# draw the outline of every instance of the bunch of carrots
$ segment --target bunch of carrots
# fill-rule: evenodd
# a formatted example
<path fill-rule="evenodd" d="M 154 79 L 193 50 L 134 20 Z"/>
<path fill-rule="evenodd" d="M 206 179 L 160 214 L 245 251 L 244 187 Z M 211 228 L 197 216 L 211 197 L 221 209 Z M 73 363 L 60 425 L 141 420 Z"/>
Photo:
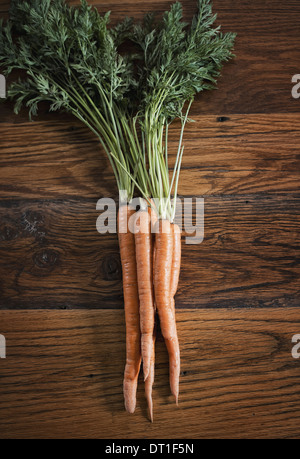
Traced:
<path fill-rule="evenodd" d="M 179 390 L 180 358 L 179 344 L 176 327 L 174 298 L 177 291 L 181 264 L 181 231 L 178 225 L 167 220 L 158 219 L 153 200 L 148 208 L 137 213 L 128 205 L 121 206 L 119 210 L 119 228 L 126 228 L 126 232 L 119 231 L 119 240 L 123 274 L 123 284 L 125 307 L 126 333 L 126 365 L 124 379 L 124 394 L 126 410 L 131 413 L 135 412 L 137 383 L 142 361 L 145 386 L 145 391 L 151 422 L 153 418 L 152 388 L 154 381 L 155 349 L 155 316 L 157 311 L 159 316 L 161 329 L 168 350 L 170 362 L 170 383 L 171 391 L 178 403 Z M 134 234 L 130 230 L 128 221 L 136 214 Z"/>
<path fill-rule="evenodd" d="M 12 0 L 9 21 L 0 21 L 0 69 L 6 76 L 17 70 L 17 74 L 8 88 L 8 97 L 14 100 L 16 114 L 24 106 L 28 108 L 30 118 L 37 116 L 40 102 L 49 102 L 50 111 L 64 111 L 74 116 L 93 132 L 98 139 L 110 162 L 122 200 L 118 215 L 120 252 L 122 264 L 126 330 L 126 363 L 124 379 L 124 395 L 126 411 L 135 412 L 138 377 L 142 363 L 150 418 L 153 421 L 152 389 L 154 380 L 156 313 L 169 355 L 171 391 L 178 403 L 179 393 L 180 355 L 175 316 L 175 295 L 178 287 L 181 259 L 181 232 L 175 221 L 178 184 L 184 150 L 183 137 L 191 106 L 196 95 L 205 90 L 214 89 L 223 64 L 231 58 L 235 37 L 233 33 L 222 33 L 219 28 L 212 27 L 215 21 L 210 0 L 197 0 L 198 10 L 190 24 L 184 22 L 182 5 L 177 1 L 160 19 L 150 12 L 140 24 L 128 18 L 113 27 L 109 27 L 110 13 L 102 15 L 85 0 L 81 0 L 78 6 L 69 6 L 65 0 Z M 177 153 L 173 167 L 169 165 L 168 139 L 169 127 L 176 120 L 181 123 Z M 142 200 L 141 210 L 135 215 L 133 229 L 130 223 L 135 212 L 131 202 L 137 193 Z"/>

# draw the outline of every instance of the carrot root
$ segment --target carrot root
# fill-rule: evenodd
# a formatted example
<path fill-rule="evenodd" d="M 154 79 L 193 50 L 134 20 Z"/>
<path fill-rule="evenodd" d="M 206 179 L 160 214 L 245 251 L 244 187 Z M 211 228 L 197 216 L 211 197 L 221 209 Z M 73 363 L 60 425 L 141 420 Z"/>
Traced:
<path fill-rule="evenodd" d="M 156 339 L 154 333 L 152 341 L 152 353 L 150 369 L 149 374 L 146 380 L 145 381 L 145 392 L 148 408 L 148 412 L 150 421 L 153 422 L 153 406 L 152 391 L 154 382 L 155 372 L 155 343 Z"/>
<path fill-rule="evenodd" d="M 143 211 L 139 212 L 139 230 L 132 234 L 128 228 L 128 221 L 135 211 L 128 206 L 121 206 L 119 211 L 118 218 L 119 227 L 127 228 L 127 233 L 119 232 L 119 239 L 123 278 L 123 286 L 126 329 L 126 361 L 123 386 L 125 409 L 130 413 L 134 413 L 136 406 L 136 398 L 138 378 L 142 362 L 145 382 L 145 394 L 148 407 L 149 418 L 153 423 L 153 408 L 152 391 L 154 382 L 155 352 L 155 312 L 157 307 L 161 329 L 169 355 L 169 375 L 171 392 L 174 396 L 177 406 L 179 398 L 180 354 L 175 315 L 175 302 L 174 297 L 178 287 L 181 259 L 181 234 L 177 225 L 172 224 L 166 220 L 151 221 L 149 212 Z M 151 229 L 156 224 L 156 234 L 154 243 Z"/>
<path fill-rule="evenodd" d="M 170 292 L 172 276 L 172 268 L 174 244 L 174 231 L 169 221 L 165 220 L 159 220 L 156 236 L 156 248 L 155 257 L 154 280 L 155 300 L 160 320 L 161 330 L 165 341 L 169 356 L 170 374 L 170 385 L 171 391 L 175 398 L 178 405 L 179 393 L 180 357 L 179 343 L 176 326 L 174 302 Z"/>
<path fill-rule="evenodd" d="M 173 238 L 173 249 L 172 268 L 170 289 L 171 299 L 171 303 L 174 315 L 175 317 L 175 300 L 174 298 L 178 288 L 180 272 L 181 262 L 181 230 L 177 224 L 172 224 Z M 177 345 L 174 347 L 178 349 L 178 355 L 175 361 L 176 363 L 175 367 L 170 369 L 171 376 L 170 379 L 173 383 L 173 388 L 171 388 L 172 392 L 175 397 L 176 403 L 178 406 L 179 390 L 180 367 L 180 363 L 179 344 L 177 334 L 176 333 Z"/>
<path fill-rule="evenodd" d="M 153 422 L 153 405 L 152 392 L 154 383 L 155 375 L 155 353 L 156 331 L 156 324 L 154 324 L 154 328 L 152 340 L 152 353 L 150 369 L 149 374 L 145 382 L 145 394 L 147 402 L 148 408 L 148 413 L 150 421 Z M 154 235 L 152 232 L 157 221 L 157 215 L 149 205 L 148 209 L 151 225 L 151 243 L 152 263 L 151 283 L 153 284 L 154 274 L 155 252 L 156 254 L 155 244 L 155 240 Z M 154 309 L 156 314 L 156 306 L 154 302 Z M 152 206 L 154 203 L 152 200 Z"/>
<path fill-rule="evenodd" d="M 151 365 L 152 348 L 154 325 L 154 305 L 153 290 L 152 269 L 153 261 L 151 223 L 148 211 L 141 211 L 137 214 L 137 218 L 135 228 L 135 239 L 136 257 L 137 271 L 138 287 L 140 310 L 141 349 L 143 365 L 144 379 L 145 381 L 148 377 Z"/>
<path fill-rule="evenodd" d="M 125 408 L 129 413 L 134 413 L 136 406 L 136 396 L 138 377 L 140 371 L 141 363 L 140 329 L 139 310 L 139 303 L 136 262 L 135 253 L 135 242 L 134 235 L 128 229 L 128 223 L 129 219 L 134 212 L 129 206 L 121 206 L 118 215 L 118 228 L 127 228 L 127 233 L 119 232 L 119 241 L 123 278 L 124 307 L 125 311 L 126 335 L 126 362 L 124 375 L 123 388 Z"/>

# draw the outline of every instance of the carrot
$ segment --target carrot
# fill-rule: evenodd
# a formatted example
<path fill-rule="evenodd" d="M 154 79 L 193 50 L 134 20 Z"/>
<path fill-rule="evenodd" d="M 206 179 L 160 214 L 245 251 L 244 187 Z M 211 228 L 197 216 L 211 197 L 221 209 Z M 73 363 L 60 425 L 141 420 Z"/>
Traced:
<path fill-rule="evenodd" d="M 123 276 L 123 285 L 126 331 L 126 363 L 124 375 L 123 388 L 125 407 L 129 413 L 134 413 L 136 406 L 136 396 L 138 377 L 140 371 L 141 361 L 140 334 L 139 307 L 136 260 L 135 255 L 135 240 L 134 236 L 128 229 L 128 221 L 130 217 L 134 212 L 129 206 L 125 205 L 120 207 L 118 215 L 119 241 L 121 259 Z M 126 228 L 127 232 L 122 233 L 119 228 Z"/>
<path fill-rule="evenodd" d="M 172 263 L 171 282 L 170 286 L 171 304 L 175 316 L 175 300 L 174 298 L 178 288 L 181 264 L 181 230 L 177 224 L 172 224 L 173 236 L 173 256 Z M 178 361 L 176 367 L 174 370 L 173 376 L 175 389 L 175 393 L 179 394 L 179 389 L 180 367 L 180 353 L 179 355 L 179 364 Z M 178 405 L 178 395 L 176 401 Z"/>
<path fill-rule="evenodd" d="M 181 231 L 178 225 L 176 224 L 172 224 L 173 236 L 173 250 L 172 271 L 171 278 L 170 293 L 172 298 L 174 297 L 177 291 L 178 287 L 180 273 L 181 261 Z"/>
<path fill-rule="evenodd" d="M 152 346 L 152 353 L 149 374 L 145 382 L 145 395 L 147 400 L 149 417 L 152 423 L 153 421 L 153 410 L 152 391 L 154 382 L 155 370 L 155 353 L 156 331 L 156 323 L 154 323 L 154 328 Z M 151 225 L 151 235 L 152 255 L 153 253 L 152 262 L 152 272 L 151 281 L 153 284 L 154 272 L 155 248 L 155 238 L 153 232 L 158 218 L 156 213 L 154 209 L 155 209 L 154 201 L 151 199 L 152 209 L 149 205 L 148 212 L 150 217 Z M 155 317 L 156 315 L 156 306 L 154 302 Z"/>
<path fill-rule="evenodd" d="M 153 268 L 152 238 L 150 218 L 147 210 L 140 210 L 136 221 L 135 232 L 136 263 L 137 267 L 138 289 L 139 294 L 140 310 L 141 349 L 143 365 L 144 379 L 145 381 L 147 379 L 150 372 L 153 342 L 154 320 L 155 313 L 154 304 L 152 274 Z"/>
<path fill-rule="evenodd" d="M 170 289 L 172 277 L 172 267 L 174 243 L 174 231 L 171 224 L 168 220 L 159 220 L 157 223 L 158 226 L 156 236 L 156 248 L 154 272 L 154 282 L 155 300 L 159 316 L 162 333 L 165 341 L 169 356 L 170 376 L 170 385 L 172 394 L 175 396 L 176 403 L 178 404 L 179 390 L 180 359 L 179 343 L 178 340 L 175 317 L 175 310 L 170 293 Z"/>
<path fill-rule="evenodd" d="M 149 417 L 152 423 L 153 421 L 153 407 L 152 394 L 152 390 L 154 382 L 155 370 L 155 349 L 156 335 L 155 330 L 153 334 L 152 345 L 152 351 L 150 369 L 149 374 L 145 382 L 145 395 L 147 400 Z"/>

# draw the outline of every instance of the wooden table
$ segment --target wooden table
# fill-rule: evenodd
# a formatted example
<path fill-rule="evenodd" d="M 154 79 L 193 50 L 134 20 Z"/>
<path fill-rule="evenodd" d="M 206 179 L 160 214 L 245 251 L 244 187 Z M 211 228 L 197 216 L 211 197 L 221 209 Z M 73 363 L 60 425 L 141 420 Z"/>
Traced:
<path fill-rule="evenodd" d="M 188 126 L 185 136 L 185 156 L 179 191 L 182 196 L 205 197 L 205 239 L 201 245 L 184 245 L 181 281 L 176 301 L 182 357 L 181 395 L 178 409 L 169 394 L 167 356 L 162 337 L 158 337 L 156 376 L 154 392 L 155 418 L 153 425 L 147 419 L 143 382 L 140 378 L 137 412 L 130 416 L 123 409 L 122 385 L 125 351 L 125 341 L 121 273 L 117 237 L 113 235 L 101 236 L 96 231 L 96 201 L 102 197 L 116 197 L 117 193 L 109 166 L 93 135 L 72 118 L 44 112 L 35 123 L 29 123 L 25 111 L 19 117 L 12 115 L 12 105 L 8 103 L 0 106 L 0 333 L 6 337 L 7 359 L 0 359 L 0 438 L 299 438 L 300 401 L 299 392 L 300 360 L 292 357 L 292 336 L 300 333 L 299 264 L 299 188 L 300 100 L 292 98 L 292 76 L 300 72 L 299 22 L 300 4 L 299 0 L 214 0 L 214 7 L 224 31 L 237 31 L 236 60 L 225 66 L 218 90 L 198 97 L 190 115 L 196 122 Z M 164 11 L 171 2 L 138 0 L 110 1 L 89 1 L 104 11 L 111 10 L 115 19 L 129 15 L 139 18 L 148 10 Z M 196 8 L 195 0 L 184 0 L 185 18 L 190 19 Z M 10 1 L 0 0 L 0 15 L 6 17 Z M 171 145 L 178 134 L 178 124 L 171 131 Z"/>

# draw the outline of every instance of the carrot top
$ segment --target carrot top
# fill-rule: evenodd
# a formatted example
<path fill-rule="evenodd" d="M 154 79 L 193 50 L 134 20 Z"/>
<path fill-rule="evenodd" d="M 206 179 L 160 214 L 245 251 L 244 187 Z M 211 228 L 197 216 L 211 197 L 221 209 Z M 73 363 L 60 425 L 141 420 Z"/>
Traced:
<path fill-rule="evenodd" d="M 183 21 L 182 5 L 177 1 L 159 20 L 151 13 L 146 15 L 142 24 L 134 24 L 133 20 L 127 18 L 114 27 L 109 27 L 110 13 L 102 15 L 85 0 L 77 7 L 71 6 L 64 0 L 12 0 L 9 21 L 0 21 L 0 67 L 6 76 L 14 70 L 23 70 L 24 77 L 12 83 L 8 90 L 8 96 L 15 100 L 15 112 L 18 113 L 24 104 L 28 109 L 30 117 L 37 115 L 39 104 L 44 101 L 50 103 L 50 111 L 64 110 L 72 114 L 87 126 L 97 136 L 109 159 L 119 190 L 125 190 L 130 200 L 133 196 L 135 187 L 141 196 L 159 198 L 161 202 L 158 211 L 160 217 L 174 221 L 177 191 L 183 152 L 183 134 L 188 118 L 189 110 L 196 94 L 214 88 L 224 62 L 231 58 L 235 35 L 231 33 L 221 33 L 219 27 L 213 28 L 216 16 L 212 14 L 211 0 L 198 0 L 198 11 L 190 25 Z M 176 118 L 182 121 L 175 164 L 172 174 L 169 168 L 168 141 L 169 126 Z M 136 48 L 128 46 L 120 53 L 120 45 L 124 45 L 128 39 L 135 42 Z"/>
<path fill-rule="evenodd" d="M 192 103 L 196 94 L 206 90 L 214 89 L 224 62 L 228 61 L 232 56 L 235 34 L 231 33 L 222 34 L 219 27 L 213 28 L 216 17 L 212 12 L 212 6 L 210 0 L 198 0 L 198 11 L 190 25 L 183 21 L 183 11 L 181 3 L 177 2 L 172 5 L 170 11 L 164 13 L 163 18 L 157 20 L 153 14 L 147 14 L 142 24 L 134 26 L 131 38 L 138 46 L 140 50 L 140 58 L 138 62 L 139 82 L 138 90 L 139 98 L 140 124 L 142 129 L 144 145 L 148 160 L 148 171 L 152 196 L 160 199 L 159 216 L 164 219 L 174 220 L 176 209 L 176 201 L 179 177 L 184 149 L 183 144 L 183 135 Z M 169 125 L 177 118 L 181 121 L 181 127 L 175 164 L 172 174 L 170 173 L 168 155 L 168 139 Z M 172 193 L 175 199 L 171 203 Z"/>

